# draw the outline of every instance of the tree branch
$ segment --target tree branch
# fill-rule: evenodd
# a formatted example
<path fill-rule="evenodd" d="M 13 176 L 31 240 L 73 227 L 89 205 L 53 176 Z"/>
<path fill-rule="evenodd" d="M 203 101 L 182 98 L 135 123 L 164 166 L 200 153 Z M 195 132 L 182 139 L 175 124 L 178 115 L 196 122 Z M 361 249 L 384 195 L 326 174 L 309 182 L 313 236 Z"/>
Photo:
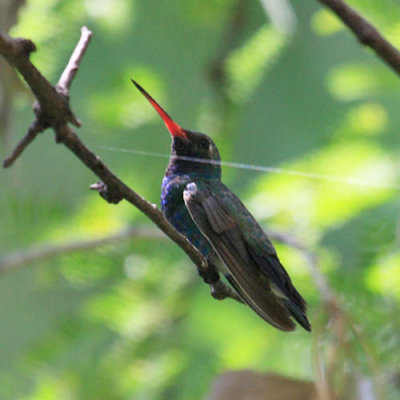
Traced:
<path fill-rule="evenodd" d="M 317 0 L 332 10 L 354 34 L 360 42 L 374 50 L 377 55 L 381 59 L 399 75 L 400 75 L 400 54 L 399 50 L 383 37 L 375 27 L 368 21 L 342 0 Z"/>
<path fill-rule="evenodd" d="M 22 140 L 13 153 L 4 163 L 4 167 L 9 167 L 22 152 L 34 139 L 38 133 L 49 127 L 54 130 L 57 143 L 62 143 L 76 155 L 81 161 L 102 180 L 91 187 L 99 192 L 107 202 L 115 204 L 124 199 L 132 204 L 150 219 L 172 240 L 183 249 L 195 264 L 204 281 L 211 286 L 211 293 L 214 298 L 221 299 L 228 297 L 241 301 L 238 295 L 229 287 L 220 281 L 217 272 L 208 265 L 207 261 L 197 249 L 167 221 L 163 214 L 155 205 L 150 203 L 123 183 L 90 149 L 86 147 L 75 132 L 69 127 L 68 122 L 80 126 L 70 107 L 68 90 L 77 71 L 79 64 L 88 45 L 91 33 L 86 28 L 82 28 L 81 38 L 73 54 L 56 87 L 52 86 L 35 67 L 30 60 L 30 53 L 36 49 L 32 41 L 19 38 L 13 38 L 5 34 L 0 34 L 0 52 L 10 64 L 18 70 L 28 84 L 38 101 L 34 107 L 36 117 L 26 137 Z"/>
<path fill-rule="evenodd" d="M 293 33 L 296 27 L 297 22 L 297 18 L 295 14 L 291 5 L 288 0 L 259 0 L 267 16 L 270 20 L 271 24 L 279 31 L 283 33 L 289 34 Z"/>
<path fill-rule="evenodd" d="M 147 227 L 134 227 L 125 229 L 107 236 L 91 240 L 74 240 L 70 242 L 61 244 L 49 244 L 40 246 L 36 246 L 6 255 L 0 258 L 0 274 L 24 267 L 29 264 L 76 252 L 90 250 L 116 242 L 133 238 L 160 239 L 166 238 L 160 230 L 145 228 Z"/>
<path fill-rule="evenodd" d="M 36 137 L 40 133 L 50 126 L 59 126 L 64 125 L 70 122 L 79 127 L 80 123 L 71 110 L 69 103 L 69 99 L 68 90 L 76 73 L 80 61 L 89 43 L 91 32 L 83 26 L 81 38 L 76 48 L 81 52 L 80 57 L 76 50 L 72 55 L 71 59 L 61 77 L 58 85 L 54 87 L 47 81 L 31 62 L 29 57 L 31 52 L 35 51 L 36 47 L 32 41 L 20 38 L 13 38 L 5 34 L 0 34 L 0 52 L 10 64 L 18 70 L 28 84 L 37 99 L 33 107 L 36 117 L 29 129 L 28 132 L 18 144 L 13 152 L 3 163 L 3 168 L 8 168 L 22 153 L 25 149 Z"/>
<path fill-rule="evenodd" d="M 224 98 L 226 98 L 225 90 L 226 80 L 226 74 L 224 70 L 224 64 L 229 54 L 236 45 L 239 38 L 243 31 L 248 12 L 249 0 L 237 0 L 233 3 L 231 11 L 221 35 L 222 39 L 217 54 L 208 67 L 208 71 L 207 74 L 211 82 L 215 87 L 216 91 Z"/>
<path fill-rule="evenodd" d="M 10 134 L 10 123 L 13 99 L 15 94 L 15 86 L 18 86 L 19 82 L 16 72 L 4 61 L 0 59 L 0 122 L 1 120 L 0 129 L 0 139 L 3 145 L 7 146 Z M 3 32 L 8 33 L 12 26 L 16 24 L 18 17 L 19 10 L 25 5 L 25 0 L 0 0 L 0 30 Z"/>

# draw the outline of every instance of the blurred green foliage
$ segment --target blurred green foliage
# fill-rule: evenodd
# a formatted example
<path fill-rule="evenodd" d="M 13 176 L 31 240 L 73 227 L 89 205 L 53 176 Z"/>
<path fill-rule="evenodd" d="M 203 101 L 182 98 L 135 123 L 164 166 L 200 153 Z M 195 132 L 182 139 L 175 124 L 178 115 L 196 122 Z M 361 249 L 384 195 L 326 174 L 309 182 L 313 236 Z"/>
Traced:
<path fill-rule="evenodd" d="M 29 0 L 11 34 L 31 38 L 39 48 L 32 61 L 55 83 L 78 39 L 80 25 L 88 25 L 94 37 L 71 90 L 73 110 L 84 123 L 79 135 L 125 182 L 154 203 L 158 203 L 160 182 L 167 160 L 106 150 L 103 146 L 168 153 L 170 139 L 158 117 L 128 80 L 134 77 L 185 127 L 207 132 L 217 141 L 223 159 L 275 167 L 310 175 L 324 175 L 321 179 L 285 173 L 263 173 L 225 168 L 225 181 L 236 191 L 265 226 L 293 234 L 319 256 L 320 265 L 343 304 L 363 330 L 383 383 L 400 372 L 400 258 L 398 236 L 398 182 L 400 81 L 380 60 L 359 44 L 334 16 L 315 2 L 292 2 L 298 21 L 293 35 L 276 31 L 257 2 L 248 2 L 240 29 L 229 32 L 233 37 L 220 66 L 224 76 L 222 84 L 212 79 L 209 68 L 225 46 L 227 25 L 237 3 L 229 0 L 130 1 L 126 0 Z M 251 368 L 313 378 L 312 337 L 301 330 L 289 335 L 273 329 L 246 308 L 231 301 L 215 302 L 180 249 L 165 240 L 139 238 L 87 252 L 61 256 L 0 277 L 0 399 L 46 400 L 65 399 L 202 399 L 216 374 L 230 368 Z M 73 239 L 96 238 L 130 225 L 147 223 L 146 219 L 126 203 L 111 207 L 87 188 L 96 178 L 62 146 L 55 146 L 51 132 L 42 134 L 10 171 L 0 171 L 0 250 L 2 254 L 43 243 L 63 243 Z M 321 300 L 300 251 L 278 244 L 279 253 L 300 292 L 309 300 L 310 318 L 318 329 Z M 395 0 L 350 0 L 396 44 L 400 46 L 400 7 Z M 31 122 L 30 99 L 18 98 L 14 106 L 12 142 L 16 142 Z M 367 377 L 372 373 L 360 350 L 360 368 Z M 398 398 L 399 388 L 385 383 L 389 398 Z"/>

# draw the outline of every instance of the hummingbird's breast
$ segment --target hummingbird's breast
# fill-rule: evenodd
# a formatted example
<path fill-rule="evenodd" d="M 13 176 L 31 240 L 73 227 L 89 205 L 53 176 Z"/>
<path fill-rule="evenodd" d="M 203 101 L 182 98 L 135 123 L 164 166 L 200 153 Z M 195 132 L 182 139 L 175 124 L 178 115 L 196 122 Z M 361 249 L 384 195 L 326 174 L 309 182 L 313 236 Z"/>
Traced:
<path fill-rule="evenodd" d="M 187 184 L 194 181 L 194 178 L 188 175 L 165 175 L 162 182 L 161 193 L 161 208 L 168 221 L 196 247 L 204 256 L 208 257 L 215 252 L 214 251 L 208 241 L 199 230 L 189 214 L 183 199 L 183 192 L 185 189 Z"/>

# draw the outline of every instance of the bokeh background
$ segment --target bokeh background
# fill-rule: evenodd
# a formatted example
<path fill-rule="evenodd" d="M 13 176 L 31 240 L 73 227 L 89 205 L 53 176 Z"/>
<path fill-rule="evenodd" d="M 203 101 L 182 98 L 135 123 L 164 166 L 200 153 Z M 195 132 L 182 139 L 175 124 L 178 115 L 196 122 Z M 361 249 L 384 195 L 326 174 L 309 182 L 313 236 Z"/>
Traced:
<path fill-rule="evenodd" d="M 78 134 L 125 182 L 152 202 L 159 204 L 159 186 L 168 159 L 128 152 L 132 150 L 169 154 L 170 138 L 158 116 L 130 82 L 132 77 L 142 84 L 183 127 L 205 132 L 215 139 L 224 160 L 297 171 L 299 175 L 224 167 L 223 179 L 241 198 L 266 228 L 293 236 L 318 258 L 318 268 L 324 274 L 349 318 L 343 330 L 347 348 L 342 354 L 330 320 L 302 251 L 277 243 L 278 252 L 297 287 L 307 300 L 315 332 L 311 335 L 300 329 L 288 335 L 271 328 L 246 307 L 231 301 L 215 302 L 186 256 L 173 242 L 147 234 L 151 223 L 129 204 L 109 205 L 87 187 L 97 179 L 63 146 L 55 145 L 53 132 L 42 133 L 10 170 L 0 170 L 0 254 L 21 253 L 34 246 L 55 246 L 108 236 L 132 226 L 147 227 L 143 235 L 83 252 L 63 254 L 0 275 L 0 399 L 46 400 L 61 399 L 204 399 L 215 376 L 225 370 L 246 368 L 317 380 L 316 359 L 328 360 L 340 352 L 338 389 L 346 399 L 343 375 L 357 375 L 383 390 L 386 399 L 399 399 L 400 341 L 399 167 L 400 79 L 370 51 L 360 46 L 346 28 L 316 1 L 298 2 L 227 0 L 135 0 L 26 0 L 10 33 L 32 39 L 39 49 L 31 59 L 49 80 L 56 83 L 85 24 L 93 31 L 93 38 L 71 90 L 72 106 L 83 125 Z M 32 122 L 32 95 L 2 62 L 0 66 L 1 113 L 1 154 L 4 158 Z M 400 4 L 393 0 L 350 0 L 370 20 L 396 45 L 400 46 Z M 3 11 L 13 2 L 2 0 Z M 301 174 L 321 175 L 318 180 Z"/>

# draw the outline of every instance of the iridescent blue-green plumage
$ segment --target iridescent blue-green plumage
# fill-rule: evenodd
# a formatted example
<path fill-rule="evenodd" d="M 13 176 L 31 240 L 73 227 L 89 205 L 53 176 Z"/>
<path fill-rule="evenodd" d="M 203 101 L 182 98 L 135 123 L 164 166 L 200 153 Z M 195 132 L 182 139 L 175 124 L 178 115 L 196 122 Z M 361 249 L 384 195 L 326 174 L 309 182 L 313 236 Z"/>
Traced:
<path fill-rule="evenodd" d="M 187 138 L 173 138 L 172 155 L 163 180 L 161 200 L 163 211 L 174 227 L 182 233 L 215 265 L 218 257 L 222 262 L 222 270 L 232 286 L 249 306 L 264 319 L 281 330 L 294 330 L 294 325 L 290 317 L 294 317 L 305 329 L 310 330 L 310 325 L 305 315 L 305 302 L 292 284 L 290 278 L 280 263 L 274 247 L 262 229 L 244 205 L 221 181 L 220 160 L 218 150 L 210 138 L 198 132 L 186 131 Z M 213 163 L 207 163 L 203 161 L 208 159 Z"/>
<path fill-rule="evenodd" d="M 186 131 L 189 136 L 197 137 L 198 146 L 188 145 L 187 139 L 181 138 L 173 138 L 172 153 L 171 158 L 162 182 L 161 193 L 161 208 L 167 218 L 176 229 L 183 234 L 206 256 L 214 253 L 213 249 L 209 242 L 200 231 L 195 223 L 190 216 L 187 208 L 183 200 L 183 192 L 188 184 L 194 181 L 200 181 L 209 182 L 210 185 L 216 184 L 221 181 L 221 168 L 218 163 L 214 164 L 205 163 L 201 157 L 202 153 L 207 154 L 209 147 L 209 140 L 207 136 L 203 134 Z M 220 159 L 217 148 L 214 146 L 214 152 L 215 162 Z"/>
<path fill-rule="evenodd" d="M 208 260 L 211 269 L 216 271 L 205 279 L 208 283 L 219 279 L 218 273 L 223 273 L 244 302 L 250 306 L 257 314 L 276 328 L 287 331 L 296 329 L 292 317 L 309 332 L 311 328 L 306 316 L 306 303 L 293 285 L 289 276 L 280 262 L 274 247 L 258 223 L 244 205 L 221 181 L 220 157 L 217 148 L 211 138 L 204 134 L 183 129 L 173 121 L 149 95 L 139 85 L 134 82 L 157 110 L 163 119 L 172 136 L 172 146 L 171 157 L 162 184 L 161 203 L 163 212 L 174 227 L 188 238 Z"/>

